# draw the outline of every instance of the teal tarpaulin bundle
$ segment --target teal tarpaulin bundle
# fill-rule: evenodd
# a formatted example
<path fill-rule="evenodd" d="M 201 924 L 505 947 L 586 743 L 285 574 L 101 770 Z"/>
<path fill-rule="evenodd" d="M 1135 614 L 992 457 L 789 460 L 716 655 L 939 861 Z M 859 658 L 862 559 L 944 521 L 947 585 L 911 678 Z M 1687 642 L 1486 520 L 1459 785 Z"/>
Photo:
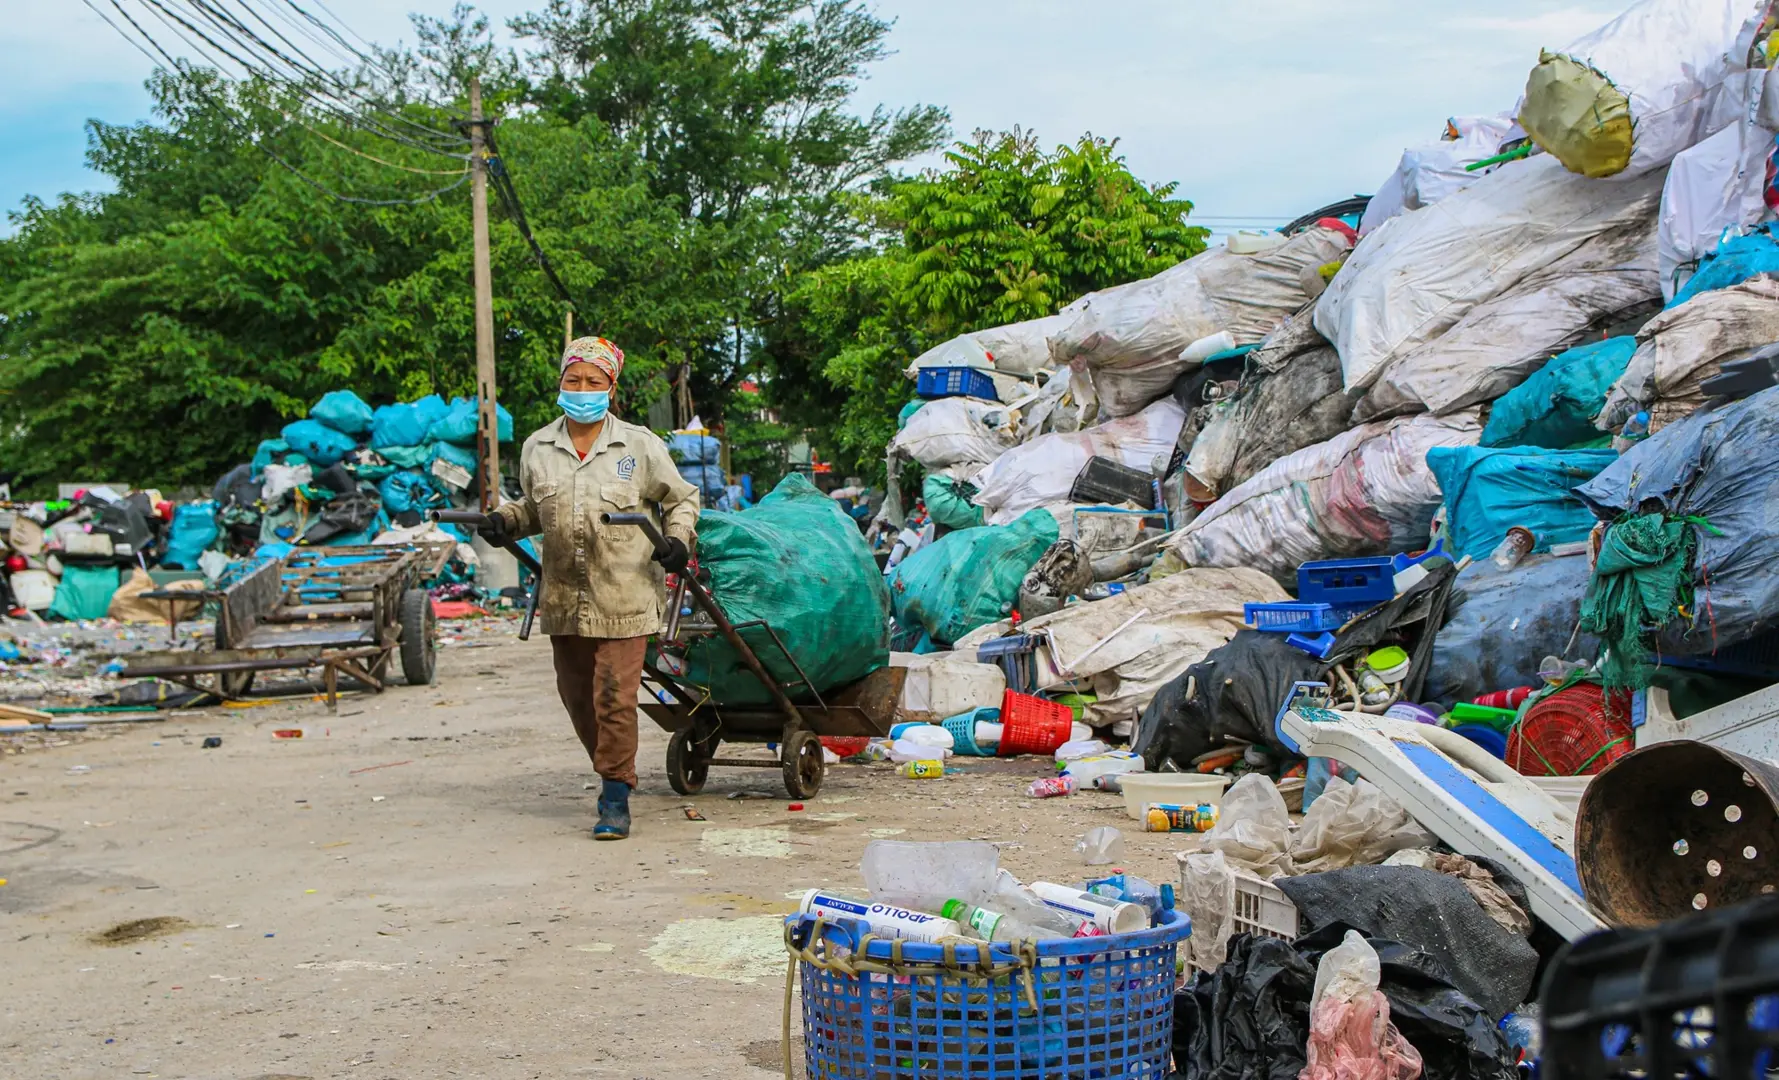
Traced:
<path fill-rule="evenodd" d="M 1060 537 L 1056 518 L 1046 509 L 1034 509 L 1009 525 L 973 528 L 951 533 L 906 559 L 896 569 L 890 583 L 891 600 L 899 627 L 923 627 L 937 643 L 949 645 L 976 628 L 1005 618 L 1013 609 L 1021 582 L 1042 555 Z"/>
<path fill-rule="evenodd" d="M 1623 376 L 1638 346 L 1634 336 L 1625 335 L 1570 349 L 1549 360 L 1539 371 L 1495 402 L 1479 443 L 1485 447 L 1534 446 L 1561 449 L 1596 440 L 1601 436 L 1594 424 L 1613 385 Z"/>
<path fill-rule="evenodd" d="M 1548 551 L 1551 546 L 1585 540 L 1598 519 L 1572 489 L 1589 481 L 1619 459 L 1612 450 L 1553 450 L 1534 447 L 1495 449 L 1476 447 L 1438 447 L 1427 451 L 1427 463 L 1443 492 L 1453 557 L 1487 558 L 1515 525 L 1530 530 L 1535 538 L 1534 551 Z"/>

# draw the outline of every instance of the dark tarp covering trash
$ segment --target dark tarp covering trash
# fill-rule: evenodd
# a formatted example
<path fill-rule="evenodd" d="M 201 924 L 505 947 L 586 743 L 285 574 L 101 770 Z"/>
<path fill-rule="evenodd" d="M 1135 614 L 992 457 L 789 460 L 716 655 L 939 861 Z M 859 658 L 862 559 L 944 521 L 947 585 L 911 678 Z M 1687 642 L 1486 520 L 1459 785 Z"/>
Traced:
<path fill-rule="evenodd" d="M 1174 1051 L 1176 1071 L 1193 1080 L 1299 1080 L 1305 1066 L 1311 1001 L 1320 957 L 1340 942 L 1349 926 L 1333 923 L 1293 943 L 1265 936 L 1244 934 L 1230 939 L 1228 959 L 1214 972 L 1200 973 L 1175 999 Z M 1487 1013 L 1453 985 L 1443 965 L 1432 954 L 1383 938 L 1366 938 L 1381 960 L 1380 988 L 1390 1005 L 1390 1019 L 1424 1059 L 1426 1080 L 1507 1080 L 1516 1074 L 1512 1049 Z"/>
<path fill-rule="evenodd" d="M 1492 921 L 1457 877 L 1413 866 L 1356 866 L 1322 873 L 1277 878 L 1274 884 L 1288 895 L 1311 930 L 1339 924 L 1358 929 L 1368 937 L 1395 940 L 1440 957 L 1451 982 L 1498 1020 L 1529 997 L 1540 956 L 1524 939 Z"/>
<path fill-rule="evenodd" d="M 1779 624 L 1779 576 L 1772 571 L 1779 558 L 1779 499 L 1773 496 L 1774 477 L 1779 477 L 1779 386 L 1711 412 L 1698 413 L 1664 428 L 1637 445 L 1576 492 L 1602 520 L 1612 522 L 1626 514 L 1658 506 L 1666 518 L 1685 520 L 1698 545 L 1685 579 L 1696 597 L 1688 619 L 1677 612 L 1664 621 L 1666 652 L 1697 654 L 1745 641 Z"/>
<path fill-rule="evenodd" d="M 888 664 L 888 592 L 854 521 L 832 500 L 799 474 L 790 474 L 752 509 L 733 513 L 704 511 L 699 524 L 699 560 L 729 619 L 736 624 L 763 619 L 779 636 L 819 692 L 855 681 Z M 724 703 L 755 704 L 770 701 L 770 695 L 727 642 L 715 635 L 693 639 L 686 660 L 687 682 L 710 690 L 713 699 Z M 778 682 L 791 683 L 800 680 L 768 635 L 756 628 L 740 633 Z"/>
<path fill-rule="evenodd" d="M 1590 662 L 1597 657 L 1598 643 L 1592 635 L 1577 633 L 1576 627 L 1590 572 L 1586 556 L 1532 555 L 1505 572 L 1486 559 L 1473 563 L 1457 576 L 1448 607 L 1448 618 L 1434 645 L 1422 700 L 1449 703 L 1470 700 L 1495 690 L 1523 685 L 1536 677 L 1545 656 Z"/>

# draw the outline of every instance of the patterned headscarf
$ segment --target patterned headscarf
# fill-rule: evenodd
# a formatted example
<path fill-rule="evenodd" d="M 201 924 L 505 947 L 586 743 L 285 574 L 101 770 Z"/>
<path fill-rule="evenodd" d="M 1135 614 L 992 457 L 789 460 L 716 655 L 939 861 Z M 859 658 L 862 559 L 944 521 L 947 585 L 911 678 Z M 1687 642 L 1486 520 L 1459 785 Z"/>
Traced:
<path fill-rule="evenodd" d="M 562 357 L 559 374 L 564 373 L 571 364 L 579 362 L 590 363 L 606 373 L 615 386 L 625 363 L 624 352 L 605 338 L 589 336 L 576 339 L 567 346 Z"/>

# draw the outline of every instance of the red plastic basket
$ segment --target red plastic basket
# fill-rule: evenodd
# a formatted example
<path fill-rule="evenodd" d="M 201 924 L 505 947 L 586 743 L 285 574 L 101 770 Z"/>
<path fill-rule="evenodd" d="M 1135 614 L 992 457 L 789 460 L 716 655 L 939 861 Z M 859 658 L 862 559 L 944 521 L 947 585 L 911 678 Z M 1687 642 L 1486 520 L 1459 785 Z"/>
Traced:
<path fill-rule="evenodd" d="M 1600 686 L 1583 683 L 1565 689 L 1533 705 L 1509 733 L 1506 762 L 1518 772 L 1532 776 L 1574 776 L 1595 774 L 1635 748 L 1627 695 L 1621 692 L 1608 698 Z"/>
<path fill-rule="evenodd" d="M 1073 708 L 1042 698 L 1009 691 L 1004 692 L 1001 708 L 1002 735 L 996 755 L 1004 757 L 1026 754 L 1050 755 L 1068 741 L 1074 719 Z"/>
<path fill-rule="evenodd" d="M 824 736 L 819 738 L 822 746 L 844 760 L 864 751 L 869 745 L 871 741 L 869 737 Z"/>

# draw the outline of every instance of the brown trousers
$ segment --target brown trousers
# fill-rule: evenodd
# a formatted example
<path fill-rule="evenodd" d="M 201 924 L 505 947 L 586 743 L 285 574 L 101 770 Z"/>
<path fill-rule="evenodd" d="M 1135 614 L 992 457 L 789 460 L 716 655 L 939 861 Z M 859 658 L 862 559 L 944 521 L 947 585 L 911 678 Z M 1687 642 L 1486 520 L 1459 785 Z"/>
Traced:
<path fill-rule="evenodd" d="M 599 776 L 636 787 L 635 761 L 638 745 L 638 695 L 648 639 L 644 637 L 614 639 L 553 635 L 551 639 L 559 695 Z"/>

